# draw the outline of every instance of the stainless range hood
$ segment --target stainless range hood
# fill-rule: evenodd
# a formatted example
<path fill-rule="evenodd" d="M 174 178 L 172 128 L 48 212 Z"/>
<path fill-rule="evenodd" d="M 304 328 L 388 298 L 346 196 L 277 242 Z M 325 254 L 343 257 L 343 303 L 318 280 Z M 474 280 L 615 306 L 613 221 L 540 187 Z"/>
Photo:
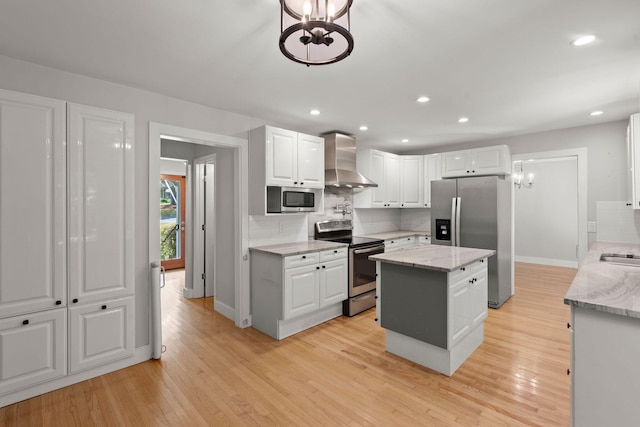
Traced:
<path fill-rule="evenodd" d="M 325 141 L 325 187 L 341 187 L 354 188 L 377 187 L 377 184 L 357 171 L 356 166 L 356 139 L 350 136 L 338 133 L 330 133 L 323 136 Z"/>

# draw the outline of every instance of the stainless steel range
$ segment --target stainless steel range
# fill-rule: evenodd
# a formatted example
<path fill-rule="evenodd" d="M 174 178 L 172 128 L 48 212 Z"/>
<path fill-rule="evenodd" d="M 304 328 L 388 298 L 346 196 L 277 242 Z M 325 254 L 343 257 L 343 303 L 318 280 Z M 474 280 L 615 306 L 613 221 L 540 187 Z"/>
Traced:
<path fill-rule="evenodd" d="M 352 236 L 353 225 L 351 220 L 344 219 L 342 220 L 329 220 L 316 222 L 314 236 L 316 240 L 324 240 L 345 243 L 349 244 L 348 251 L 349 255 L 348 259 L 349 273 L 348 283 L 349 289 L 349 298 L 343 302 L 343 315 L 352 316 L 375 306 L 376 302 L 376 263 L 367 258 L 372 255 L 384 252 L 384 240 Z"/>

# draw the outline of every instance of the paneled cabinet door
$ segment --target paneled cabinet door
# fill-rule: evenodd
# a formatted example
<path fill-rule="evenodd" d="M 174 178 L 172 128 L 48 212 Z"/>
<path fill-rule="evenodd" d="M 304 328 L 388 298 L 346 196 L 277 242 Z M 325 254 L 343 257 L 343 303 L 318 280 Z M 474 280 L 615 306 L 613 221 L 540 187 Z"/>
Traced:
<path fill-rule="evenodd" d="M 387 207 L 400 207 L 400 156 L 389 153 L 387 153 L 385 157 L 385 177 L 384 181 L 385 189 L 385 198 L 387 203 Z"/>
<path fill-rule="evenodd" d="M 449 299 L 451 303 L 451 312 L 448 321 L 450 330 L 448 335 L 447 348 L 452 349 L 471 330 L 471 312 L 472 296 L 470 291 L 469 276 L 467 274 L 449 288 Z"/>
<path fill-rule="evenodd" d="M 86 304 L 69 308 L 70 371 L 73 373 L 112 362 L 133 355 L 134 349 L 134 297 Z"/>
<path fill-rule="evenodd" d="M 266 185 L 273 186 L 294 186 L 294 182 L 297 182 L 297 165 L 298 155 L 297 140 L 298 136 L 297 132 L 282 129 L 267 127 L 266 130 Z"/>
<path fill-rule="evenodd" d="M 384 179 L 385 175 L 385 153 L 377 150 L 370 150 L 370 159 L 369 178 L 379 185 L 371 189 L 371 207 L 384 207 L 386 204 Z"/>
<path fill-rule="evenodd" d="M 475 174 L 493 174 L 510 173 L 511 164 L 510 163 L 510 159 L 506 161 L 507 155 L 504 146 L 496 146 L 494 147 L 479 148 L 473 150 L 473 170 Z"/>
<path fill-rule="evenodd" d="M 315 311 L 319 308 L 319 265 L 311 265 L 285 270 L 284 285 L 284 307 L 283 320 L 287 320 L 297 316 Z"/>
<path fill-rule="evenodd" d="M 74 104 L 70 104 L 68 113 L 69 151 L 69 305 L 130 295 L 134 293 L 134 224 L 133 190 L 134 178 L 133 171 L 134 153 L 133 148 L 134 120 L 133 115 Z"/>
<path fill-rule="evenodd" d="M 471 151 L 467 150 L 459 151 L 442 153 L 442 177 L 458 177 L 468 175 L 472 169 Z"/>
<path fill-rule="evenodd" d="M 67 308 L 63 308 L 16 316 L 0 320 L 0 395 L 28 387 L 66 375 L 67 370 L 66 349 L 66 322 Z"/>
<path fill-rule="evenodd" d="M 317 188 L 324 189 L 324 138 L 302 134 L 298 134 L 298 154 L 297 177 L 298 185 L 307 188 Z"/>
<path fill-rule="evenodd" d="M 442 176 L 441 159 L 441 154 L 437 153 L 437 154 L 424 155 L 424 198 L 423 196 L 424 207 L 431 208 L 431 181 L 441 180 Z"/>
<path fill-rule="evenodd" d="M 343 259 L 322 263 L 320 271 L 320 307 L 324 307 L 332 304 L 346 300 L 348 296 L 348 283 L 347 260 Z"/>
<path fill-rule="evenodd" d="M 471 304 L 472 308 L 471 319 L 471 330 L 482 323 L 488 314 L 488 279 L 487 266 L 488 262 L 486 259 L 478 261 L 473 269 L 472 275 L 472 279 L 475 279 L 471 285 Z"/>
<path fill-rule="evenodd" d="M 423 156 L 422 155 L 410 156 L 400 156 L 401 198 L 401 207 L 423 207 L 423 198 L 424 192 L 423 188 L 424 182 L 423 173 L 424 175 Z"/>
<path fill-rule="evenodd" d="M 0 318 L 30 312 L 47 309 L 66 304 L 66 186 L 65 105 L 63 101 L 7 91 L 0 90 Z"/>

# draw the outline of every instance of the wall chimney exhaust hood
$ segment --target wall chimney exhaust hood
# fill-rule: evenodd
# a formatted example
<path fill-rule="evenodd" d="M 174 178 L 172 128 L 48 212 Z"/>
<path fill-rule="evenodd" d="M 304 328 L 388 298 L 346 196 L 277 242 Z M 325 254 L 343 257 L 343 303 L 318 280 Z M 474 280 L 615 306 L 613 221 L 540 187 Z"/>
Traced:
<path fill-rule="evenodd" d="M 377 184 L 357 171 L 356 166 L 356 139 L 350 136 L 338 133 L 330 133 L 324 135 L 325 145 L 325 187 L 337 187 L 356 188 L 377 187 Z"/>

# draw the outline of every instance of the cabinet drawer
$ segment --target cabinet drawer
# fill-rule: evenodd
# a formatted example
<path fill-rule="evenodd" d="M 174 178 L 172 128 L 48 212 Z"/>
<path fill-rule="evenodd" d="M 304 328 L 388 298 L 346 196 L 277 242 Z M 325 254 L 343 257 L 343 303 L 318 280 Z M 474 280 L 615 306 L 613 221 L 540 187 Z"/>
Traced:
<path fill-rule="evenodd" d="M 115 361 L 133 355 L 134 349 L 134 297 L 87 304 L 69 308 L 70 336 L 70 372 L 73 373 Z"/>
<path fill-rule="evenodd" d="M 66 328 L 67 308 L 11 317 L 0 321 L 0 366 L 0 395 L 25 388 L 66 375 Z"/>
<path fill-rule="evenodd" d="M 320 257 L 319 258 L 320 262 L 325 262 L 340 259 L 346 258 L 347 254 L 347 248 L 341 248 L 323 251 L 319 253 Z"/>
<path fill-rule="evenodd" d="M 488 259 L 484 258 L 486 259 L 479 260 L 470 265 L 470 270 L 472 275 L 477 275 L 482 272 L 485 268 L 488 268 Z"/>
<path fill-rule="evenodd" d="M 471 276 L 472 273 L 473 265 L 466 265 L 468 266 L 461 267 L 453 271 L 448 273 L 448 284 L 450 287 L 454 285 L 460 281 Z"/>
<path fill-rule="evenodd" d="M 315 264 L 319 263 L 319 252 L 313 252 L 299 255 L 287 256 L 284 260 L 284 270 L 292 268 Z"/>

